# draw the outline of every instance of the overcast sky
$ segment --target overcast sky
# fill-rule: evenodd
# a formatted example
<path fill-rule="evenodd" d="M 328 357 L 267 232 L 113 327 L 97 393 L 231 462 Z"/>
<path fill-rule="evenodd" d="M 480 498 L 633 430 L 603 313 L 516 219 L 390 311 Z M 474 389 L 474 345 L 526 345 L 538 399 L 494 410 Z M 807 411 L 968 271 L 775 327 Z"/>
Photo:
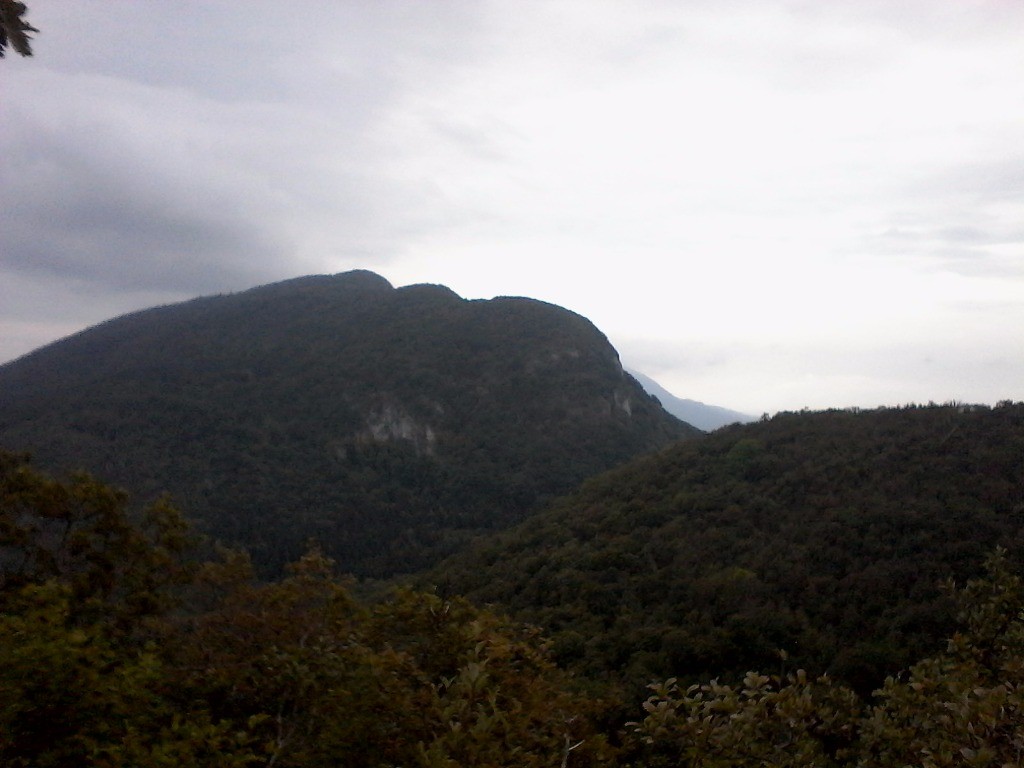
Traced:
<path fill-rule="evenodd" d="M 125 311 L 307 274 L 370 268 L 396 284 L 443 283 L 468 299 L 516 294 L 551 301 L 588 317 L 609 337 L 627 366 L 645 372 L 679 396 L 749 412 L 924 402 L 1024 400 L 1024 4 L 1018 0 L 622 0 L 450 2 L 443 0 L 202 0 L 28 0 L 35 57 L 0 59 L 0 362 Z"/>

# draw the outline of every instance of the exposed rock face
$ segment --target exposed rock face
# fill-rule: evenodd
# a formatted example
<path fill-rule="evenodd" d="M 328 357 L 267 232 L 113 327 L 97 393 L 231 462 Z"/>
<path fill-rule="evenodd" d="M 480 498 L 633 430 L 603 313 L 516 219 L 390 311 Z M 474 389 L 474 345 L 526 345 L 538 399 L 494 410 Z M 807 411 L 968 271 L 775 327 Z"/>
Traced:
<path fill-rule="evenodd" d="M 381 409 L 370 413 L 366 420 L 369 439 L 376 442 L 399 441 L 408 442 L 418 454 L 433 455 L 437 437 L 435 429 L 428 424 L 418 422 L 397 406 L 389 405 Z"/>
<path fill-rule="evenodd" d="M 590 475 L 697 431 L 671 417 L 621 368 L 616 351 L 588 320 L 561 308 L 521 297 L 468 302 L 441 285 L 398 287 L 368 271 L 337 275 L 304 277 L 231 295 L 209 297 L 116 318 L 0 368 L 0 447 L 31 450 L 48 468 L 83 467 L 146 497 L 166 489 L 215 536 L 253 548 L 256 559 L 273 564 L 296 554 L 306 539 L 316 537 L 349 570 L 380 575 L 425 564 L 481 530 L 504 527 Z"/>

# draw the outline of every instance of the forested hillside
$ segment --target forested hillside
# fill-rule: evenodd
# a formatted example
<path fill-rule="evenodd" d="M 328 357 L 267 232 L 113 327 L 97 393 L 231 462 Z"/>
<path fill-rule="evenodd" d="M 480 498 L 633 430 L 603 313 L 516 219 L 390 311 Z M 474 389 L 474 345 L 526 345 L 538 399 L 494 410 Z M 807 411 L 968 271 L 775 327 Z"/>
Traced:
<path fill-rule="evenodd" d="M 589 476 L 698 431 L 669 415 L 621 368 L 615 350 L 588 320 L 556 306 L 519 297 L 467 302 L 442 286 L 421 285 L 395 289 L 378 274 L 358 272 L 302 278 L 247 291 L 148 310 L 112 320 L 0 367 L 0 447 L 33 453 L 40 465 L 53 469 L 85 468 L 123 486 L 143 500 L 167 491 L 214 537 L 249 548 L 262 571 L 273 572 L 302 552 L 306 539 L 317 538 L 345 571 L 380 576 L 430 566 L 474 535 L 510 525 Z"/>
<path fill-rule="evenodd" d="M 527 298 L 469 302 L 438 285 L 395 289 L 371 272 L 315 277 L 149 310 L 105 323 L 0 368 L 0 754 L 9 765 L 337 765 L 903 766 L 939 753 L 938 765 L 1020 758 L 1022 583 L 1011 571 L 1024 563 L 1024 403 L 788 413 L 703 434 L 668 415 L 621 367 L 608 341 L 585 318 Z M 398 590 L 372 604 L 360 602 L 337 572 L 377 578 L 405 573 L 416 589 Z M 137 501 L 85 476 L 53 482 L 3 448 L 32 451 L 43 468 L 85 467 L 132 490 Z M 207 539 L 196 548 L 181 517 L 158 495 L 166 489 L 211 536 L 252 550 L 220 550 Z"/>
<path fill-rule="evenodd" d="M 51 766 L 147 766 L 173 768 L 286 768 L 416 766 L 420 768 L 560 766 L 747 768 L 903 768 L 907 766 L 1019 766 L 1024 702 L 1024 587 L 1000 552 L 988 558 L 985 576 L 953 594 L 960 626 L 944 650 L 886 683 L 868 700 L 833 680 L 798 671 L 782 676 L 749 672 L 735 686 L 711 679 L 686 689 L 673 679 L 655 683 L 643 707 L 621 699 L 605 679 L 576 680 L 555 667 L 536 632 L 459 600 L 401 590 L 372 605 L 356 601 L 319 551 L 309 551 L 279 581 L 256 582 L 244 553 L 223 551 L 211 561 L 196 560 L 183 519 L 166 502 L 132 513 L 126 495 L 83 475 L 63 482 L 40 475 L 21 457 L 0 453 L 0 764 L 8 768 Z"/>
<path fill-rule="evenodd" d="M 682 443 L 591 480 L 578 491 L 522 525 L 446 562 L 428 580 L 446 593 L 463 594 L 481 604 L 493 603 L 544 629 L 560 662 L 591 676 L 619 676 L 635 686 L 669 675 L 687 679 L 798 667 L 832 674 L 866 693 L 919 656 L 939 650 L 950 625 L 950 604 L 939 588 L 943 581 L 975 574 L 986 553 L 1001 544 L 1018 560 L 1024 552 L 1024 404 L 1003 404 L 995 408 L 954 406 L 780 414 L 770 420 L 722 429 L 699 441 Z"/>

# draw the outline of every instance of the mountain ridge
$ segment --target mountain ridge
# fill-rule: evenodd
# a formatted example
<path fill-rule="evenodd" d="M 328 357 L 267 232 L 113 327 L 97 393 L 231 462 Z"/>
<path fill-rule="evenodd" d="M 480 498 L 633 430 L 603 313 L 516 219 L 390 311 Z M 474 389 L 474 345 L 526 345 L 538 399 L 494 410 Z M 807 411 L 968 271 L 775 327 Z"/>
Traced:
<path fill-rule="evenodd" d="M 307 537 L 317 537 L 348 571 L 375 576 L 421 567 L 480 532 L 509 524 L 587 477 L 639 454 L 700 433 L 667 413 L 622 367 L 606 337 L 586 318 L 551 304 L 517 296 L 468 301 L 444 286 L 424 284 L 395 288 L 382 276 L 364 270 L 334 275 L 317 275 L 135 312 L 110 320 L 0 366 L 0 447 L 33 451 L 41 465 L 57 469 L 81 467 L 126 487 L 142 500 L 167 490 L 215 536 L 251 548 L 258 561 L 272 568 L 295 557 Z"/>

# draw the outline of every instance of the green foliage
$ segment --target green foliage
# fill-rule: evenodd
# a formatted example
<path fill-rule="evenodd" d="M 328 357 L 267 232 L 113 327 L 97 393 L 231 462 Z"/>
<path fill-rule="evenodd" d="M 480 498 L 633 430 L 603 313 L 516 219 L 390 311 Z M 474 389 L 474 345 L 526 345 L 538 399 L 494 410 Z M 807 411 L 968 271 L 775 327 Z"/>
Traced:
<path fill-rule="evenodd" d="M 1012 574 L 1002 551 L 987 561 L 987 577 L 970 581 L 957 595 L 965 628 L 952 638 L 945 652 L 914 665 L 906 675 L 888 678 L 871 704 L 862 704 L 852 691 L 826 677 L 811 682 L 801 670 L 783 680 L 749 673 L 739 688 L 713 682 L 680 691 L 673 680 L 652 687 L 655 692 L 644 705 L 646 717 L 633 725 L 636 766 L 723 766 L 887 768 L 965 766 L 1019 766 L 1024 756 L 1024 592 L 1020 578 Z"/>
<path fill-rule="evenodd" d="M 780 648 L 814 677 L 826 672 L 866 696 L 889 675 L 939 650 L 953 620 L 953 604 L 940 585 L 951 576 L 961 580 L 977 574 L 985 554 L 1001 544 L 1017 557 L 1024 551 L 1024 511 L 1019 490 L 1024 484 L 1024 405 L 1004 404 L 996 408 L 954 406 L 780 415 L 762 423 L 725 428 L 696 441 L 681 443 L 586 482 L 580 490 L 518 526 L 448 560 L 428 578 L 481 604 L 495 604 L 552 635 L 559 661 L 585 675 L 620 675 L 640 696 L 648 680 L 675 676 L 687 684 L 714 676 L 735 684 L 748 669 L 777 669 Z"/>
<path fill-rule="evenodd" d="M 220 603 L 190 619 L 179 630 L 189 641 L 176 647 L 173 664 L 180 707 L 195 701 L 208 702 L 213 716 L 245 728 L 256 744 L 262 744 L 262 759 L 279 766 L 388 765 L 543 765 L 562 749 L 566 736 L 584 740 L 587 754 L 598 764 L 606 753 L 603 739 L 593 733 L 584 717 L 592 705 L 570 694 L 564 677 L 545 656 L 535 636 L 464 603 L 405 591 L 371 608 L 357 604 L 331 575 L 329 562 L 316 552 L 304 556 L 286 580 L 260 586 L 222 573 L 212 580 L 227 585 Z"/>
<path fill-rule="evenodd" d="M 526 299 L 464 300 L 439 285 L 394 289 L 380 276 L 358 272 L 289 281 L 233 295 L 212 297 L 133 314 L 103 324 L 0 367 L 0 447 L 29 451 L 51 471 L 80 467 L 113 480 L 144 500 L 168 490 L 213 538 L 248 549 L 262 575 L 281 575 L 284 564 L 300 556 L 307 538 L 315 537 L 346 572 L 376 577 L 426 568 L 483 532 L 507 527 L 589 476 L 697 431 L 670 417 L 623 372 L 607 339 L 584 318 L 552 305 Z"/>
<path fill-rule="evenodd" d="M 1019 577 L 1011 573 L 1004 553 L 997 553 L 987 562 L 987 578 L 970 581 L 960 595 L 960 619 L 965 625 L 963 631 L 953 636 L 944 655 L 915 664 L 905 679 L 889 678 L 879 693 L 880 702 L 863 728 L 862 739 L 874 765 L 894 767 L 912 763 L 932 768 L 943 766 L 984 766 L 1021 765 L 1024 758 L 1024 588 Z"/>
<path fill-rule="evenodd" d="M 0 455 L 7 479 L 0 500 L 0 524 L 14 534 L 4 553 L 5 577 L 0 587 L 0 764 L 14 768 L 61 766 L 359 766 L 547 766 L 569 753 L 590 765 L 609 764 L 612 752 L 589 718 L 596 704 L 572 691 L 567 677 L 553 666 L 536 634 L 463 602 L 403 591 L 372 607 L 359 603 L 333 574 L 332 563 L 314 548 L 290 568 L 287 577 L 267 584 L 256 581 L 247 555 L 229 551 L 195 569 L 182 566 L 166 543 L 184 541 L 176 524 L 151 537 L 131 523 L 121 494 L 82 476 L 61 483 L 33 472 L 22 457 Z M 156 581 L 143 576 L 165 567 L 184 576 Z M 112 579 L 95 579 L 89 568 L 105 569 L 117 564 Z M 161 504 L 159 520 L 178 520 Z M 52 521 L 58 521 L 60 536 L 53 536 Z M 137 600 L 143 586 L 150 599 Z"/>
<path fill-rule="evenodd" d="M 20 587 L 58 581 L 68 588 L 75 621 L 89 622 L 98 614 L 115 619 L 115 624 L 129 627 L 141 617 L 162 611 L 173 594 L 169 587 L 188 578 L 188 568 L 178 558 L 189 543 L 185 519 L 162 498 L 131 519 L 127 494 L 80 473 L 65 482 L 50 479 L 31 467 L 26 456 L 0 452 L 0 608 L 18 597 Z"/>
<path fill-rule="evenodd" d="M 189 581 L 191 568 L 180 558 L 189 541 L 181 516 L 162 500 L 132 519 L 125 494 L 82 474 L 61 482 L 35 471 L 24 456 L 0 453 L 0 711 L 0 763 L 6 766 L 137 765 L 204 765 L 201 755 L 224 755 L 223 765 L 245 765 L 243 742 L 223 726 L 211 723 L 202 711 L 175 711 L 161 694 L 169 673 L 153 638 L 156 622 L 179 602 L 181 588 Z"/>
<path fill-rule="evenodd" d="M 170 766 L 247 768 L 251 766 L 334 767 L 570 766 L 821 768 L 879 768 L 1021 765 L 1024 749 L 1024 586 L 1003 550 L 988 558 L 985 576 L 951 591 L 962 626 L 943 651 L 886 680 L 869 701 L 829 676 L 812 677 L 802 670 L 772 676 L 749 672 L 735 685 L 714 680 L 682 689 L 674 678 L 654 685 L 639 720 L 622 727 L 607 686 L 592 680 L 585 695 L 579 682 L 555 667 L 537 631 L 460 600 L 401 588 L 377 604 L 362 604 L 334 574 L 332 562 L 313 547 L 278 582 L 257 582 L 247 554 L 228 550 L 198 567 L 182 566 L 184 536 L 177 513 L 162 504 L 150 533 L 131 520 L 123 495 L 85 477 L 59 482 L 33 472 L 22 457 L 1 454 L 0 523 L 6 532 L 0 606 L 0 764 L 14 768 Z M 756 577 L 751 570 L 736 567 L 713 573 L 704 588 L 727 596 Z M 89 571 L 118 564 L 112 579 L 99 579 Z M 590 639 L 580 633 L 562 638 L 568 648 Z M 167 568 L 177 576 L 158 580 L 146 574 Z"/>
<path fill-rule="evenodd" d="M 169 680 L 169 673 L 156 648 L 141 644 L 126 644 L 121 632 L 114 628 L 120 617 L 99 617 L 95 623 L 84 625 L 75 617 L 75 601 L 68 585 L 53 581 L 18 589 L 17 610 L 0 615 L 0 763 L 11 768 L 44 768 L 48 766 L 241 766 L 251 764 L 244 736 L 225 724 L 213 725 L 203 711 L 175 710 L 161 694 Z"/>
<path fill-rule="evenodd" d="M 833 684 L 827 677 L 811 681 L 802 670 L 782 680 L 749 672 L 739 686 L 722 685 L 716 681 L 691 687 L 682 694 L 674 679 L 650 687 L 656 692 L 643 704 L 647 716 L 640 723 L 631 723 L 645 753 L 641 764 L 653 766 L 691 766 L 702 768 L 797 768 L 801 766 L 831 766 L 844 764 L 850 756 L 860 704 L 854 693 Z"/>

